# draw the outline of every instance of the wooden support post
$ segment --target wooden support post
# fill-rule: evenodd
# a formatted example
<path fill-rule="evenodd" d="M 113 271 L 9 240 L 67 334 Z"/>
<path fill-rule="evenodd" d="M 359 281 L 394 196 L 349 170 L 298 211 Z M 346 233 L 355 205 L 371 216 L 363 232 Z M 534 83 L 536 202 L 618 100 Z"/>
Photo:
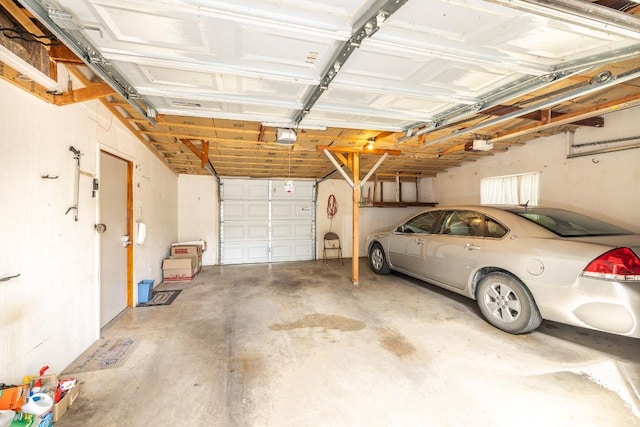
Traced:
<path fill-rule="evenodd" d="M 356 152 L 349 156 L 352 161 L 353 167 L 353 180 L 354 184 L 353 193 L 353 216 L 352 229 L 353 241 L 352 246 L 353 250 L 352 259 L 352 275 L 353 285 L 359 285 L 359 218 L 360 184 L 359 171 L 360 167 L 359 162 L 359 153 Z"/>
<path fill-rule="evenodd" d="M 396 185 L 396 193 L 395 200 L 396 202 L 400 202 L 401 201 L 400 188 L 400 177 L 399 173 L 396 173 L 395 181 Z"/>
<path fill-rule="evenodd" d="M 341 173 L 347 182 L 352 188 L 352 208 L 353 212 L 352 227 L 352 275 L 353 285 L 359 285 L 359 211 L 361 194 L 361 181 L 359 175 L 360 171 L 359 154 L 363 150 L 356 150 L 338 147 L 318 146 L 316 150 L 324 152 L 327 157 L 334 165 L 337 171 Z M 379 165 L 385 159 L 387 155 L 399 155 L 402 153 L 397 150 L 374 150 L 368 150 L 366 154 L 370 154 L 375 151 L 375 154 L 381 154 L 384 156 L 363 179 L 362 184 L 366 184 L 367 180 Z M 337 160 L 335 160 L 331 153 L 335 154 L 339 158 L 342 163 L 347 165 L 353 174 L 353 180 L 343 171 Z M 339 153 L 347 153 L 347 159 Z M 188 146 L 187 142 L 183 142 Z"/>
<path fill-rule="evenodd" d="M 378 183 L 378 180 L 377 173 L 374 177 L 373 194 L 371 201 L 371 202 L 375 202 L 376 200 L 376 195 Z"/>

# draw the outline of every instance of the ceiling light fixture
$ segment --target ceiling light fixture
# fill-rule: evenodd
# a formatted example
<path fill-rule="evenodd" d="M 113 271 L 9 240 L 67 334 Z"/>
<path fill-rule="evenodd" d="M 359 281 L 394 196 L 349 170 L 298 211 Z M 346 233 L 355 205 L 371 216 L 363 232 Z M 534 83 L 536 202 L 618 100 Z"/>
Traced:
<path fill-rule="evenodd" d="M 280 145 L 286 145 L 290 146 L 294 145 L 297 140 L 297 133 L 295 129 L 291 128 L 276 128 L 276 143 Z"/>

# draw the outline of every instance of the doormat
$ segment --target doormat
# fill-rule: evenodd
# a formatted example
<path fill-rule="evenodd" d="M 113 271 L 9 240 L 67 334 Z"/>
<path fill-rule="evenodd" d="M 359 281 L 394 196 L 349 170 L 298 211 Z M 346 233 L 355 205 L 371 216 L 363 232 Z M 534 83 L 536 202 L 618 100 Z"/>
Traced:
<path fill-rule="evenodd" d="M 122 366 L 133 352 L 141 340 L 141 337 L 127 337 L 125 338 L 103 338 L 97 341 L 71 364 L 66 368 L 63 374 L 74 374 L 101 370 L 115 368 Z"/>
<path fill-rule="evenodd" d="M 158 306 L 163 305 L 170 305 L 177 297 L 181 292 L 181 290 L 165 290 L 161 291 L 154 291 L 151 299 L 146 303 L 140 303 L 136 306 L 138 307 Z"/>

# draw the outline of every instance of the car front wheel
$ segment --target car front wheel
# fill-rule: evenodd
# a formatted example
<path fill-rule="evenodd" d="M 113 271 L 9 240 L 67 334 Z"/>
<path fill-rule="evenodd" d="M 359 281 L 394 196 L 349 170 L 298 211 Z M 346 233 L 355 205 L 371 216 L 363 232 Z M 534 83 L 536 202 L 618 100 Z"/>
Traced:
<path fill-rule="evenodd" d="M 391 270 L 390 269 L 386 260 L 385 256 L 384 251 L 379 243 L 374 243 L 370 249 L 369 258 L 371 267 L 375 273 L 380 274 L 389 274 Z"/>
<path fill-rule="evenodd" d="M 513 334 L 524 334 L 536 329 L 542 323 L 542 318 L 536 305 L 528 289 L 513 277 L 505 273 L 497 272 L 488 275 L 479 282 L 477 292 L 477 302 L 482 313 L 489 323 L 500 329 Z"/>

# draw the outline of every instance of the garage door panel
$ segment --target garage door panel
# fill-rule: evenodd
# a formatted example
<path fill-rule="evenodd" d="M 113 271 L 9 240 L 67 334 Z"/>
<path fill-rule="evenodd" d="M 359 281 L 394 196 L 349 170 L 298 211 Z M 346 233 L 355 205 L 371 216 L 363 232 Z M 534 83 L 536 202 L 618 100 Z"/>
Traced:
<path fill-rule="evenodd" d="M 243 180 L 241 179 L 237 180 L 226 180 L 223 184 L 223 192 L 225 200 L 237 199 L 252 200 L 267 200 L 269 196 L 270 186 L 269 181 L 257 180 Z"/>
<path fill-rule="evenodd" d="M 278 223 L 274 222 L 272 225 L 272 240 L 304 239 L 302 240 L 312 239 L 313 235 L 313 226 L 307 222 L 298 222 Z"/>
<path fill-rule="evenodd" d="M 275 220 L 289 219 L 312 220 L 312 206 L 311 202 L 278 201 L 272 201 L 272 219 Z"/>
<path fill-rule="evenodd" d="M 245 220 L 261 220 L 266 223 L 269 212 L 269 206 L 268 202 L 244 201 L 233 200 L 231 201 L 225 201 L 224 208 L 224 213 L 225 219 L 234 221 Z"/>
<path fill-rule="evenodd" d="M 231 222 L 224 223 L 223 236 L 225 242 L 231 241 L 262 240 L 268 240 L 268 229 L 267 224 L 263 223 Z"/>
<path fill-rule="evenodd" d="M 286 261 L 309 260 L 312 256 L 312 248 L 313 240 L 296 240 L 294 241 L 284 241 L 272 242 L 272 246 L 271 250 L 272 254 L 272 261 Z"/>
<path fill-rule="evenodd" d="M 294 188 L 292 192 L 288 193 L 284 190 L 284 181 L 272 181 L 272 200 L 314 200 L 315 184 L 313 181 L 294 181 Z"/>
<path fill-rule="evenodd" d="M 269 249 L 267 240 L 260 242 L 243 242 L 225 243 L 222 253 L 222 264 L 260 263 L 269 261 Z"/>

